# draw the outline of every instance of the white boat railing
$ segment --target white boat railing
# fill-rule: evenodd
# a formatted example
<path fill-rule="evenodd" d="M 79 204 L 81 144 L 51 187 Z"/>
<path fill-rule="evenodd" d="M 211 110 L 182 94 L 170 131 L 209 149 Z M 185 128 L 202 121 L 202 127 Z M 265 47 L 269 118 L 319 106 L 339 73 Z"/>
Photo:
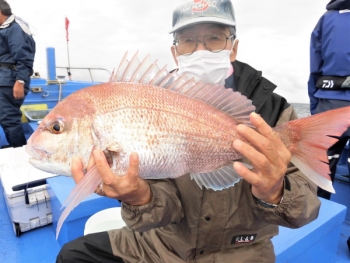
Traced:
<path fill-rule="evenodd" d="M 112 73 L 108 70 L 104 68 L 100 68 L 84 67 L 61 67 L 57 66 L 56 68 L 61 69 L 66 69 L 69 77 L 71 75 L 70 70 L 88 70 L 89 72 L 90 78 L 92 82 L 95 82 L 93 78 L 92 71 L 105 71 L 109 73 L 110 76 L 111 74 Z"/>

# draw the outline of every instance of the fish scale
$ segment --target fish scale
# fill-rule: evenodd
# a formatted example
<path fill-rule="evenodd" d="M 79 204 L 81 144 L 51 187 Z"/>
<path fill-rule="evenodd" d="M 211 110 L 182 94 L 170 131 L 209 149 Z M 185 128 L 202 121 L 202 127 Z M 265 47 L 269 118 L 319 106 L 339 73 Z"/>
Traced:
<path fill-rule="evenodd" d="M 148 158 L 146 162 L 141 162 L 140 171 L 140 177 L 157 179 L 161 177 L 176 178 L 180 174 L 191 172 L 207 171 L 211 171 L 226 164 L 234 159 L 238 159 L 242 156 L 234 151 L 232 144 L 234 137 L 231 135 L 223 132 L 210 125 L 193 120 L 189 123 L 183 116 L 173 112 L 140 108 L 136 109 L 133 108 L 114 111 L 113 113 L 105 114 L 100 118 L 99 123 L 103 126 L 94 125 L 94 129 L 103 131 L 103 134 L 112 134 L 107 142 L 104 138 L 105 145 L 99 146 L 105 148 L 114 141 L 118 141 L 123 152 L 138 152 L 141 159 L 154 153 L 156 159 L 161 157 L 166 159 L 170 167 L 162 166 L 157 173 L 149 173 L 149 167 L 151 167 L 155 164 Z M 128 155 L 124 155 L 119 158 L 123 159 L 121 167 L 113 168 L 116 174 L 125 174 L 126 170 L 124 164 L 128 162 Z M 174 160 L 178 161 L 178 166 L 182 167 L 180 159 L 187 166 L 180 170 L 172 168 Z M 120 120 L 112 125 L 108 121 L 113 119 Z M 129 143 L 133 141 L 138 143 L 138 146 Z M 104 136 L 97 134 L 97 138 Z M 196 156 L 196 160 L 191 159 Z M 138 116 L 138 119 L 132 116 Z"/>

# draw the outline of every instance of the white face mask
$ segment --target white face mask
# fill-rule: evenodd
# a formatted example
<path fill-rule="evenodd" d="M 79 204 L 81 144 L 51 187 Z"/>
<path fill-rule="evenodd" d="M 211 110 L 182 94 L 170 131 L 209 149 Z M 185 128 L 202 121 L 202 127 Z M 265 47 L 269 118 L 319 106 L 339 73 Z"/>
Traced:
<path fill-rule="evenodd" d="M 228 76 L 228 73 L 232 66 L 230 60 L 230 56 L 231 50 L 224 50 L 217 53 L 214 53 L 207 50 L 199 50 L 190 55 L 181 55 L 177 57 L 179 69 L 178 72 L 180 75 L 185 74 L 189 77 L 193 77 L 197 81 L 201 80 L 205 83 L 224 85 L 225 84 L 225 80 Z"/>

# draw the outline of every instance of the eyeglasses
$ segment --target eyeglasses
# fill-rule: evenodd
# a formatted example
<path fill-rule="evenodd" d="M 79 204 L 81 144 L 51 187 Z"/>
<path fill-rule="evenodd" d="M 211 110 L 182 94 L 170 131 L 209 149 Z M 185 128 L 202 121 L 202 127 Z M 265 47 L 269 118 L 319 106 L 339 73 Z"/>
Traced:
<path fill-rule="evenodd" d="M 177 52 L 181 55 L 190 55 L 197 49 L 198 43 L 200 41 L 203 45 L 208 51 L 216 53 L 221 51 L 225 49 L 227 44 L 227 40 L 235 37 L 232 35 L 228 36 L 230 37 L 226 37 L 226 35 L 222 33 L 215 33 L 217 34 L 204 35 L 206 36 L 198 37 L 199 36 L 193 37 L 185 37 L 174 40 L 173 45 L 174 45 Z M 197 38 L 202 38 L 200 39 Z"/>

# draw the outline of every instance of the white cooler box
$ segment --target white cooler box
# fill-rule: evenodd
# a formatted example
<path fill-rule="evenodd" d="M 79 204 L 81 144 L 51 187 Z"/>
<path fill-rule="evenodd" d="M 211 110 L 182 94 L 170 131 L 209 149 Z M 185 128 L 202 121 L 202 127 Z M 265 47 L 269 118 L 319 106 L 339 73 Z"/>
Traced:
<path fill-rule="evenodd" d="M 57 175 L 38 170 L 29 163 L 30 156 L 25 152 L 25 147 L 19 147 L 17 148 L 6 148 L 0 150 L 0 176 L 3 188 L 4 188 L 4 195 L 8 212 L 13 223 L 14 232 L 16 236 L 20 236 L 22 232 L 27 231 L 52 223 L 52 217 L 50 199 L 47 189 L 46 179 Z"/>

